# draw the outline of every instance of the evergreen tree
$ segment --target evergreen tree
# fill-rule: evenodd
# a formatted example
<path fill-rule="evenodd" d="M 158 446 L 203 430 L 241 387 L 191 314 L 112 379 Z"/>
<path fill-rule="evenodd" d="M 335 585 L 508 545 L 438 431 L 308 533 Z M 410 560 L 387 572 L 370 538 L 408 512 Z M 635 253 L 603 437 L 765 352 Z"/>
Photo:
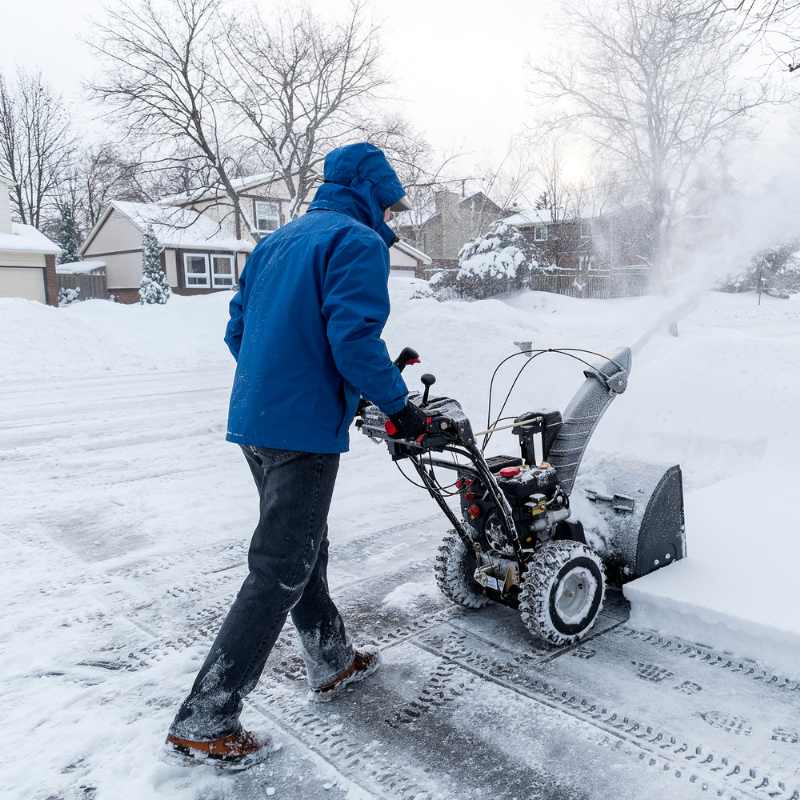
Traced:
<path fill-rule="evenodd" d="M 143 269 L 139 292 L 140 304 L 165 304 L 171 296 L 171 289 L 168 283 L 167 278 L 161 264 L 160 253 L 160 247 L 150 225 L 143 237 Z"/>
<path fill-rule="evenodd" d="M 61 210 L 61 216 L 58 231 L 58 243 L 62 251 L 59 257 L 59 263 L 71 263 L 79 260 L 79 243 L 77 230 L 73 210 L 70 206 L 66 205 Z"/>

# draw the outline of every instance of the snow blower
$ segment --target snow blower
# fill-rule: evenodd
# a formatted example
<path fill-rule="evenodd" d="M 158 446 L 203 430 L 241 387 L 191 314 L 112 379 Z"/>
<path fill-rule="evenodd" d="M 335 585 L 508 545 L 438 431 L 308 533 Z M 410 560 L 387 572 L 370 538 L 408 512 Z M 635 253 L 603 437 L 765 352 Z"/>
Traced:
<path fill-rule="evenodd" d="M 513 357 L 526 356 L 493 423 L 477 435 L 456 399 L 429 396 L 436 377 L 423 374 L 424 392 L 409 397 L 425 414 L 426 432 L 413 441 L 396 438 L 394 426 L 377 407 L 363 400 L 356 424 L 371 440 L 384 443 L 405 477 L 430 493 L 454 528 L 445 537 L 436 558 L 435 577 L 441 592 L 453 602 L 477 610 L 492 601 L 519 609 L 524 624 L 533 635 L 556 645 L 573 644 L 588 634 L 603 606 L 607 584 L 620 585 L 680 559 L 686 555 L 681 467 L 615 460 L 584 460 L 584 453 L 598 422 L 615 397 L 626 390 L 633 357 L 628 347 L 610 358 L 584 349 L 528 349 L 512 354 L 498 364 L 490 383 L 489 410 L 493 384 L 500 368 Z M 502 415 L 518 379 L 527 366 L 544 354 L 561 354 L 585 365 L 585 381 L 564 411 L 533 410 L 513 417 Z M 519 441 L 520 456 L 483 455 L 495 431 L 509 428 Z M 406 347 L 395 362 L 400 369 L 420 360 L 416 352 Z M 438 468 L 455 472 L 455 481 L 442 486 L 437 476 Z M 402 471 L 401 461 L 409 461 L 420 479 L 418 484 Z M 458 496 L 459 514 L 447 500 Z M 599 366 L 588 362 L 589 355 L 601 358 Z M 572 516 L 578 508 L 583 520 Z"/>

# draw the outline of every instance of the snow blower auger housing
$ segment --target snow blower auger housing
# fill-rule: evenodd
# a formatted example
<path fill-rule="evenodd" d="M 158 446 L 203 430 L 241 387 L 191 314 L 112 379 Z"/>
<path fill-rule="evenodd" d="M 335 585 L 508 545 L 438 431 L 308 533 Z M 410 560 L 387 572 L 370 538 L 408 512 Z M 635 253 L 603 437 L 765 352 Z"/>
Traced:
<path fill-rule="evenodd" d="M 626 348 L 594 367 L 583 357 L 588 351 L 572 349 L 524 350 L 505 359 L 494 372 L 514 356 L 528 356 L 516 377 L 539 355 L 556 352 L 586 364 L 584 383 L 564 411 L 531 411 L 512 417 L 502 417 L 510 390 L 494 423 L 477 436 L 458 401 L 445 397 L 429 397 L 435 376 L 422 375 L 425 391 L 409 397 L 425 414 L 426 432 L 414 441 L 394 438 L 392 424 L 376 406 L 362 401 L 356 425 L 371 439 L 386 444 L 394 462 L 409 460 L 425 487 L 454 528 L 445 537 L 436 560 L 435 575 L 439 588 L 450 600 L 467 608 L 481 608 L 491 601 L 517 608 L 530 633 L 555 645 L 573 644 L 590 632 L 603 606 L 607 581 L 617 584 L 642 576 L 685 556 L 683 497 L 680 468 L 630 462 L 590 462 L 590 469 L 579 472 L 587 445 L 600 419 L 614 398 L 625 391 L 631 366 L 631 351 Z M 520 456 L 483 456 L 494 431 L 509 427 L 519 442 Z M 395 362 L 400 368 L 420 360 L 416 352 L 406 347 Z M 435 473 L 438 468 L 455 471 L 455 482 L 442 486 Z M 571 516 L 577 505 L 586 513 L 586 525 Z M 446 500 L 458 494 L 460 515 Z M 514 421 L 501 427 L 499 423 L 508 418 Z"/>

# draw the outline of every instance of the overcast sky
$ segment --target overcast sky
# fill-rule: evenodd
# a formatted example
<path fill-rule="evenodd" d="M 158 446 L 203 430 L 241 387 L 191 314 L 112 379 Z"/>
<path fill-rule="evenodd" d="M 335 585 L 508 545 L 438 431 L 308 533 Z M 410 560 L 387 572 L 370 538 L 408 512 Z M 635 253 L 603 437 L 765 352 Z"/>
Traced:
<path fill-rule="evenodd" d="M 542 18 L 554 4 L 536 0 L 401 0 L 394 2 L 371 0 L 369 11 L 382 28 L 385 71 L 394 78 L 393 91 L 407 119 L 424 134 L 439 152 L 464 152 L 463 169 L 468 172 L 477 164 L 498 161 L 505 153 L 510 138 L 523 127 L 527 113 L 525 60 L 543 46 Z M 0 0 L 0 70 L 13 70 L 16 64 L 41 68 L 47 79 L 73 103 L 76 116 L 82 116 L 82 82 L 91 76 L 95 68 L 93 56 L 84 40 L 91 35 L 90 19 L 102 17 L 105 0 Z M 325 15 L 348 12 L 349 0 L 311 0 L 311 5 Z M 258 5 L 267 13 L 278 6 L 270 0 L 259 0 Z"/>

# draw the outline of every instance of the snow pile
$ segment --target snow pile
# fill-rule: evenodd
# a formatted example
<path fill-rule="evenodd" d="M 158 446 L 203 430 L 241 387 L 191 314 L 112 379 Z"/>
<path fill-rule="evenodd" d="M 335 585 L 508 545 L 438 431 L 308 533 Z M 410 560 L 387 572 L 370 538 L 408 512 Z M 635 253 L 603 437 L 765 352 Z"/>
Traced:
<path fill-rule="evenodd" d="M 102 300 L 89 300 L 59 309 L 17 298 L 0 298 L 0 373 L 10 381 L 68 378 L 83 378 L 111 373 L 125 374 L 134 371 L 167 371 L 179 369 L 201 369 L 205 366 L 231 366 L 231 359 L 222 339 L 226 322 L 226 312 L 231 293 L 223 292 L 215 295 L 191 298 L 174 296 L 167 306 L 122 305 Z"/>

